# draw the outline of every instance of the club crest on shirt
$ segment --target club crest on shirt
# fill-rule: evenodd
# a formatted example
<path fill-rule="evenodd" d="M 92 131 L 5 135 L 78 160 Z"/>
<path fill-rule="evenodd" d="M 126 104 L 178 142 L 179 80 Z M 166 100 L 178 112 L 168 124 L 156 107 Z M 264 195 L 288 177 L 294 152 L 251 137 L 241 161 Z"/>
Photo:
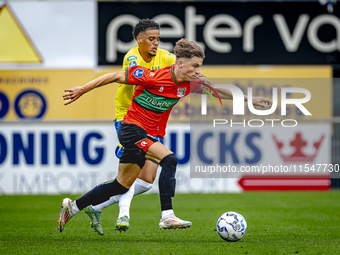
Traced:
<path fill-rule="evenodd" d="M 141 78 L 139 77 L 143 76 L 143 69 L 136 69 L 133 73 L 133 75 L 137 78 Z"/>
<path fill-rule="evenodd" d="M 159 92 L 163 92 L 164 88 L 162 85 L 159 90 Z"/>
<path fill-rule="evenodd" d="M 186 88 L 178 88 L 177 93 L 177 97 L 184 97 L 186 90 Z"/>

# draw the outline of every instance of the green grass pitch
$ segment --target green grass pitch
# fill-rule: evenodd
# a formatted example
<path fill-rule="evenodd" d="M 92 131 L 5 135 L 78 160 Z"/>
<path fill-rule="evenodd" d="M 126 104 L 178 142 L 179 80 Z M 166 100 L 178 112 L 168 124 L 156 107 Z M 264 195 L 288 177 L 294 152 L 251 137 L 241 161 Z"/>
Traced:
<path fill-rule="evenodd" d="M 63 233 L 58 233 L 57 224 L 61 201 L 65 196 L 0 196 L 1 203 L 0 210 L 1 221 L 0 234 L 0 254 L 162 254 L 340 254 L 340 192 L 281 192 L 230 194 L 177 194 L 173 201 L 176 215 L 181 218 L 192 221 L 193 225 L 190 229 L 172 230 L 159 230 L 160 206 L 157 194 L 141 195 L 134 198 L 131 208 L 130 229 L 124 233 L 114 232 L 114 226 L 118 213 L 118 206 L 114 205 L 104 210 L 102 218 L 102 225 L 104 229 L 104 236 L 100 236 L 90 228 L 88 216 L 82 212 L 75 216 L 67 225 Z M 216 222 L 221 214 L 228 211 L 235 211 L 241 213 L 246 219 L 248 226 L 247 233 L 243 239 L 234 243 L 227 242 L 221 239 L 216 231 Z M 77 199 L 77 195 L 69 195 L 70 199 Z"/>

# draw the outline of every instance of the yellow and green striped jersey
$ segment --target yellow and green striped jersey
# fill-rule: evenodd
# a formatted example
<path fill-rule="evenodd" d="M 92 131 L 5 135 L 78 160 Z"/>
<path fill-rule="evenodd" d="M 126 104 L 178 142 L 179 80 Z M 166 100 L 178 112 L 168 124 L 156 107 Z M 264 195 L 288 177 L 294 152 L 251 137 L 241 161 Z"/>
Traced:
<path fill-rule="evenodd" d="M 129 52 L 125 55 L 123 65 L 123 71 L 125 71 L 127 67 L 132 67 L 137 65 L 145 67 L 151 70 L 160 69 L 170 65 L 174 64 L 176 59 L 174 54 L 168 52 L 168 51 L 158 48 L 156 56 L 152 60 L 150 63 L 146 63 L 140 54 L 137 46 L 129 50 Z M 132 99 L 136 86 L 134 86 L 123 84 L 119 84 L 119 88 L 117 93 L 116 102 L 116 121 L 122 120 L 126 114 L 129 107 L 132 101 Z"/>

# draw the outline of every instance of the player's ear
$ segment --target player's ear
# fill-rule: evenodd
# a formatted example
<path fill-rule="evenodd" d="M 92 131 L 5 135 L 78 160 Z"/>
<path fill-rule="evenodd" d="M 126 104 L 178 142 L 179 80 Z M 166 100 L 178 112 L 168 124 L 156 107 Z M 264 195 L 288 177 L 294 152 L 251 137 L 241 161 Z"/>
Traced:
<path fill-rule="evenodd" d="M 142 40 L 140 36 L 138 35 L 136 38 L 137 43 L 139 44 L 141 41 Z"/>

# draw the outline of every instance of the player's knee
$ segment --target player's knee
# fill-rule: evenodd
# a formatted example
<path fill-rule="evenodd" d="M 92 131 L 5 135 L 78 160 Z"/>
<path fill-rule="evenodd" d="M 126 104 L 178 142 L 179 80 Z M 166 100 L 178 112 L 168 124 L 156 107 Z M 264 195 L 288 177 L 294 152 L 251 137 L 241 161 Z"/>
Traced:
<path fill-rule="evenodd" d="M 166 156 L 160 161 L 159 165 L 163 168 L 165 167 L 163 166 L 168 166 L 172 165 L 173 166 L 177 166 L 178 160 L 174 153 L 170 154 Z"/>

